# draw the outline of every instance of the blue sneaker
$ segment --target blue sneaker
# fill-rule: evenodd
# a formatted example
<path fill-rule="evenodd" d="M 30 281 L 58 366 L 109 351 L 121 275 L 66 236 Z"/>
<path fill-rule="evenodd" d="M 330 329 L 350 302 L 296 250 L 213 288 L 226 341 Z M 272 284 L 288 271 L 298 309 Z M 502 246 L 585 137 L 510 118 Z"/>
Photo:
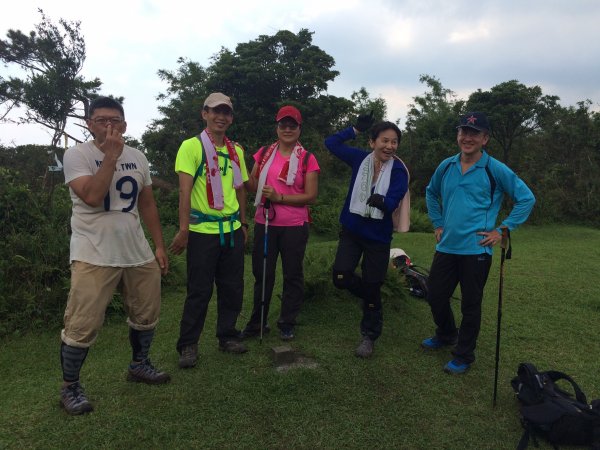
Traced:
<path fill-rule="evenodd" d="M 432 350 L 436 350 L 443 347 L 455 345 L 457 341 L 456 338 L 450 341 L 446 341 L 440 340 L 437 336 L 433 336 L 423 340 L 421 343 L 421 347 L 427 349 Z"/>
<path fill-rule="evenodd" d="M 471 364 L 462 362 L 459 360 L 455 359 L 450 361 L 445 365 L 443 370 L 447 373 L 456 375 L 465 373 L 469 369 Z"/>

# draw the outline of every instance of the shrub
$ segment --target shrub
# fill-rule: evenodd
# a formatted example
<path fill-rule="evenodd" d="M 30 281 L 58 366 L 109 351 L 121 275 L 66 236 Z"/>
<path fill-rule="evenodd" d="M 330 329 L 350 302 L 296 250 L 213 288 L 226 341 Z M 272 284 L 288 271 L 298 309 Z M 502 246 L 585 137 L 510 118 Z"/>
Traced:
<path fill-rule="evenodd" d="M 20 173 L 7 169 L 0 169 L 0 195 L 3 199 L 0 209 L 0 250 L 5 257 L 0 260 L 0 336 L 51 323 L 57 324 L 68 293 L 69 277 L 68 255 L 69 251 L 68 230 L 70 211 L 70 202 L 67 188 L 63 185 L 59 185 L 51 192 L 42 191 L 36 192 L 27 185 Z"/>
<path fill-rule="evenodd" d="M 331 279 L 332 266 L 335 254 L 335 247 L 330 243 L 320 244 L 308 245 L 304 260 L 305 296 L 306 301 L 319 298 L 339 295 L 337 290 L 333 285 Z"/>

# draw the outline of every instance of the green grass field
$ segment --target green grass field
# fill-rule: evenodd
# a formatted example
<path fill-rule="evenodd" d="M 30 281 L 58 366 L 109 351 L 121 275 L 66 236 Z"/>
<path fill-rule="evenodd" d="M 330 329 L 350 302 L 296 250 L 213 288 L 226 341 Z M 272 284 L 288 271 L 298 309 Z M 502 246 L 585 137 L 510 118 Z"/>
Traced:
<path fill-rule="evenodd" d="M 600 315 L 600 289 L 597 282 L 597 263 L 600 259 L 600 230 L 572 226 L 526 227 L 513 233 L 513 259 L 506 262 L 498 404 L 492 409 L 500 251 L 496 252 L 485 295 L 482 327 L 477 350 L 477 361 L 466 375 L 453 377 L 442 372 L 442 367 L 450 358 L 449 351 L 425 352 L 418 344 L 435 330 L 427 303 L 404 293 L 398 273 L 390 271 L 384 297 L 384 330 L 371 360 L 359 360 L 352 354 L 359 341 L 360 306 L 358 300 L 333 288 L 330 282 L 330 268 L 336 243 L 313 239 L 306 258 L 307 297 L 292 346 L 315 361 L 319 367 L 277 372 L 270 358 L 270 349 L 282 343 L 275 331 L 266 336 L 261 346 L 258 340 L 249 341 L 250 352 L 241 356 L 219 353 L 214 335 L 216 303 L 212 302 L 200 346 L 200 360 L 196 369 L 178 370 L 175 345 L 185 291 L 170 288 L 164 292 L 162 314 L 151 356 L 155 364 L 173 375 L 170 385 L 149 386 L 125 382 L 130 351 L 124 317 L 110 316 L 82 370 L 82 381 L 96 411 L 83 417 L 69 417 L 59 408 L 58 395 L 61 378 L 59 355 L 59 329 L 0 340 L 0 448 L 20 449 L 25 448 L 149 448 L 298 449 L 321 448 L 431 449 L 514 449 L 521 435 L 517 404 L 509 383 L 521 361 L 532 361 L 541 370 L 555 369 L 571 374 L 590 398 L 600 398 L 600 385 L 597 335 Z M 393 246 L 403 248 L 418 265 L 429 266 L 433 252 L 433 235 L 421 233 L 395 235 Z M 248 258 L 246 270 L 246 301 L 238 325 L 243 326 L 250 312 L 252 280 Z M 273 328 L 279 309 L 279 301 L 275 297 L 269 319 Z M 459 311 L 459 300 L 453 300 L 455 311 Z M 543 442 L 540 448 L 552 448 Z"/>

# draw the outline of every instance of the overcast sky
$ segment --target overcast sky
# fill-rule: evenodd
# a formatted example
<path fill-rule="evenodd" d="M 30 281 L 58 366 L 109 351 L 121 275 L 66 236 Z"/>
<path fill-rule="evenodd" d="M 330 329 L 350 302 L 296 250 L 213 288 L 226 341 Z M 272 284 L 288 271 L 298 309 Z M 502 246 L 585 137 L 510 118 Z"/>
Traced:
<path fill-rule="evenodd" d="M 177 57 L 186 57 L 207 67 L 211 57 L 223 47 L 234 50 L 236 45 L 285 29 L 297 33 L 302 27 L 314 32 L 313 43 L 333 57 L 340 74 L 329 87 L 330 94 L 349 98 L 352 92 L 365 87 L 372 97 L 382 96 L 388 103 L 388 120 L 400 119 L 402 129 L 406 112 L 414 96 L 422 94 L 426 89 L 418 80 L 420 74 L 434 75 L 461 99 L 478 89 L 487 90 L 498 83 L 515 79 L 529 86 L 539 85 L 545 94 L 558 95 L 565 107 L 590 98 L 597 110 L 600 100 L 600 0 L 447 0 L 443 1 L 411 0 L 306 0 L 295 2 L 260 0 L 199 1 L 132 0 L 83 2 L 56 0 L 50 2 L 18 0 L 3 9 L 0 19 L 0 34 L 4 40 L 8 29 L 18 29 L 28 34 L 40 20 L 39 6 L 56 25 L 59 18 L 81 22 L 81 30 L 86 42 L 87 56 L 82 75 L 87 78 L 99 77 L 103 83 L 102 94 L 124 96 L 129 135 L 139 139 L 151 120 L 158 117 L 156 96 L 167 88 L 156 75 L 159 69 L 175 70 Z M 50 135 L 38 126 L 0 124 L 0 144 L 50 143 Z M 7 77 L 8 69 L 0 66 L 0 76 Z"/>

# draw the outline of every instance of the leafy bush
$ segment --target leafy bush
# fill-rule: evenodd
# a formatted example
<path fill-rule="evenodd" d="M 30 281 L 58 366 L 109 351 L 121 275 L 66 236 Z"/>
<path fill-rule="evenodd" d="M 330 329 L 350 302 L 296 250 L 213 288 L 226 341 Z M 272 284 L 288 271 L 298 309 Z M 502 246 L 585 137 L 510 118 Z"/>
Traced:
<path fill-rule="evenodd" d="M 0 172 L 0 195 L 3 199 L 0 209 L 0 250 L 5 257 L 0 260 L 0 336 L 51 323 L 59 323 L 68 291 L 69 279 L 68 252 L 69 254 L 68 228 L 70 212 L 70 201 L 67 188 L 63 185 L 56 186 L 52 192 L 42 191 L 37 192 L 31 189 L 19 172 L 2 168 Z"/>
<path fill-rule="evenodd" d="M 339 295 L 339 291 L 334 287 L 331 280 L 332 266 L 335 254 L 335 248 L 331 242 L 320 244 L 309 244 L 305 255 L 304 264 L 305 290 L 305 297 L 307 301 Z"/>
<path fill-rule="evenodd" d="M 432 225 L 430 220 L 427 214 L 427 209 L 424 197 L 418 196 L 411 190 L 411 217 L 410 232 L 428 232 L 432 231 Z"/>
<path fill-rule="evenodd" d="M 349 170 L 344 170 L 346 166 L 339 168 L 339 171 L 346 172 L 347 177 L 341 179 L 327 174 L 335 170 L 326 161 L 323 164 L 320 159 L 321 171 L 321 175 L 319 178 L 319 192 L 317 202 L 310 207 L 313 229 L 318 234 L 327 236 L 332 238 L 336 237 L 339 230 L 339 214 L 344 203 L 350 177 Z"/>

